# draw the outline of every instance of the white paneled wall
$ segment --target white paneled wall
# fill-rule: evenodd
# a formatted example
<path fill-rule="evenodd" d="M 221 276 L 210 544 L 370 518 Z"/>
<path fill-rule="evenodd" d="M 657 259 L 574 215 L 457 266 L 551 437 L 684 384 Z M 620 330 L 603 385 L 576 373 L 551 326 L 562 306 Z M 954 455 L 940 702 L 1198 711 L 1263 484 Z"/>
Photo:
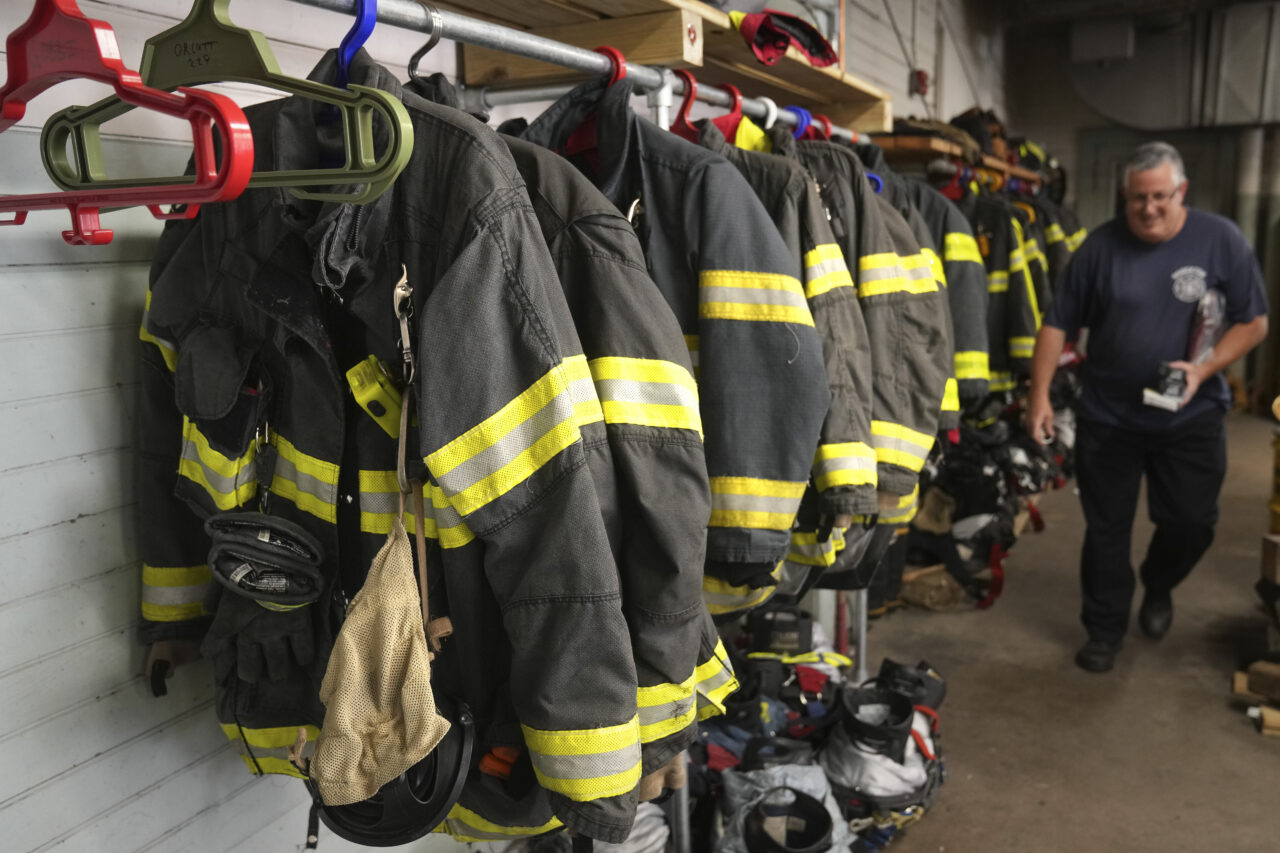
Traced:
<path fill-rule="evenodd" d="M 305 839 L 308 798 L 298 780 L 251 777 L 216 724 L 210 668 L 202 662 L 179 669 L 165 698 L 153 698 L 141 675 L 144 653 L 135 640 L 140 583 L 133 459 L 137 335 L 153 242 L 162 225 L 143 210 L 104 215 L 103 225 L 116 230 L 115 241 L 103 247 L 69 247 L 59 236 L 70 220 L 64 212 L 33 213 L 25 226 L 0 228 L 0 850 L 114 853 L 118 851 L 276 853 L 301 849 Z M 284 72 L 304 77 L 326 48 L 337 44 L 351 19 L 279 0 L 235 0 L 229 8 L 235 22 L 266 33 Z M 33 101 L 19 127 L 0 135 L 0 193 L 54 190 L 44 174 L 38 153 L 39 127 L 54 110 L 107 95 L 105 85 L 73 82 L 59 85 Z M 107 157 L 118 175 L 180 173 L 189 153 L 186 125 L 137 111 L 108 125 Z M 136 68 L 145 39 L 186 15 L 190 0 L 79 0 L 84 13 L 113 24 L 126 64 Z M 422 39 L 414 33 L 379 26 L 368 45 L 373 56 L 399 73 Z M 0 33 L 6 34 L 28 17 L 30 0 L 0 1 Z M 245 105 L 275 96 L 267 90 L 228 84 L 214 87 Z M 453 73 L 454 47 L 446 41 L 427 58 L 423 67 Z M 449 839 L 435 838 L 406 849 L 417 851 L 463 849 Z M 360 850 L 321 829 L 321 851 Z"/>

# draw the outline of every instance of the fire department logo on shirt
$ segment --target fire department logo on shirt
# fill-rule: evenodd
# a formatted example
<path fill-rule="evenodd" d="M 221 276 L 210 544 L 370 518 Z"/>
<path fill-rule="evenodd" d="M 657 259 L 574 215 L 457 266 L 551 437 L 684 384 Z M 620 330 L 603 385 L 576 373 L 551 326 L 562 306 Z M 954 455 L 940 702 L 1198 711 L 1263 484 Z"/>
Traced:
<path fill-rule="evenodd" d="M 1197 302 L 1205 294 L 1207 287 L 1207 274 L 1205 270 L 1197 266 L 1184 266 L 1174 271 L 1172 275 L 1172 290 L 1176 298 L 1187 303 Z"/>

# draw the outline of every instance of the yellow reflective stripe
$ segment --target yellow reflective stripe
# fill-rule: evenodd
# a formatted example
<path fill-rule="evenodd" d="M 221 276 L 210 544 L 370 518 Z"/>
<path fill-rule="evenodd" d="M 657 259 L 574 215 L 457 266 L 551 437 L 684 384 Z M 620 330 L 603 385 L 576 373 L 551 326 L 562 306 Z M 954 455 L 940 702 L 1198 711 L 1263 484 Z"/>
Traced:
<path fill-rule="evenodd" d="M 309 758 L 314 751 L 315 742 L 319 734 L 319 729 L 313 725 L 276 727 L 257 729 L 223 723 L 221 727 L 227 738 L 237 744 L 243 761 L 254 775 L 269 774 L 285 775 L 303 779 L 308 778 L 289 760 L 288 753 L 296 740 L 299 727 L 306 731 L 306 743 L 303 750 L 303 758 Z"/>
<path fill-rule="evenodd" d="M 804 254 L 805 278 L 805 293 L 808 299 L 812 299 L 822 294 L 839 287 L 853 287 L 852 277 L 840 248 L 834 244 L 822 244 Z"/>
<path fill-rule="evenodd" d="M 739 527 L 782 530 L 790 529 L 807 483 L 743 477 L 711 477 L 712 507 L 710 527 Z"/>
<path fill-rule="evenodd" d="M 944 387 L 944 393 L 941 404 L 941 411 L 946 412 L 959 412 L 960 406 L 957 382 L 955 378 L 948 378 Z"/>
<path fill-rule="evenodd" d="M 152 293 L 149 289 L 145 298 L 144 315 L 139 334 L 139 338 L 142 342 L 153 344 L 159 350 L 168 369 L 172 372 L 176 372 L 176 368 L 178 356 L 176 345 L 172 342 L 155 337 L 146 327 L 152 297 Z"/>
<path fill-rule="evenodd" d="M 817 490 L 823 491 L 840 486 L 876 485 L 877 478 L 875 451 L 864 442 L 820 444 L 814 459 L 813 474 Z"/>
<path fill-rule="evenodd" d="M 990 375 L 989 386 L 990 390 L 995 391 L 1001 391 L 1012 390 L 1016 384 L 1015 380 L 1010 372 L 996 371 L 991 371 Z"/>
<path fill-rule="evenodd" d="M 665 428 L 694 430 L 702 435 L 697 389 L 694 379 L 683 366 L 664 360 L 617 357 L 603 357 L 589 361 L 589 368 L 606 422 Z"/>
<path fill-rule="evenodd" d="M 842 529 L 834 528 L 825 542 L 819 542 L 817 531 L 796 531 L 792 532 L 787 562 L 807 566 L 830 567 L 834 564 L 838 555 L 845 546 Z"/>
<path fill-rule="evenodd" d="M 960 262 L 969 261 L 980 265 L 984 264 L 976 239 L 972 235 L 961 232 L 953 232 L 945 235 L 944 242 L 944 257 L 947 262 Z"/>
<path fill-rule="evenodd" d="M 762 659 L 777 660 L 786 664 L 826 664 L 841 667 L 853 666 L 854 661 L 846 655 L 830 651 L 812 651 L 793 655 L 769 652 L 751 652 L 747 655 L 749 659 Z"/>
<path fill-rule="evenodd" d="M 206 438 L 193 421 L 184 416 L 183 423 L 183 446 L 177 474 L 202 487 L 219 510 L 229 510 L 242 505 L 252 499 L 257 492 L 257 479 L 253 463 L 256 450 L 251 446 L 243 456 L 237 459 L 232 459 L 213 449 Z"/>
<path fill-rule="evenodd" d="M 947 285 L 944 267 L 941 260 L 933 249 L 926 247 L 921 247 L 921 254 L 927 261 L 933 273 L 935 279 L 941 288 L 945 288 Z"/>
<path fill-rule="evenodd" d="M 684 730 L 696 720 L 696 710 L 694 702 L 695 688 L 695 674 L 691 673 L 685 681 L 679 684 L 669 683 L 637 687 L 637 701 L 641 743 L 651 743 Z"/>
<path fill-rule="evenodd" d="M 540 835 L 563 826 L 559 819 L 554 817 L 541 826 L 506 826 L 492 822 L 482 817 L 477 813 L 458 804 L 454 804 L 438 831 L 445 832 L 459 841 L 470 842 L 480 842 L 494 840 L 509 840 L 514 837 Z"/>
<path fill-rule="evenodd" d="M 791 276 L 779 274 L 743 271 L 708 270 L 700 272 L 700 318 L 793 323 L 810 326 L 814 324 L 803 290 L 798 280 Z"/>
<path fill-rule="evenodd" d="M 1066 240 L 1066 235 L 1059 223 L 1053 223 L 1045 228 L 1046 244 L 1051 244 Z"/>
<path fill-rule="evenodd" d="M 862 298 L 899 292 L 918 294 L 938 291 L 938 282 L 927 258 L 920 254 L 900 256 L 895 253 L 879 253 L 859 258 L 858 295 Z"/>
<path fill-rule="evenodd" d="M 537 778 L 544 788 L 564 795 L 577 802 L 621 795 L 631 791 L 641 778 L 641 748 L 638 716 L 633 716 L 627 723 L 592 729 L 547 731 L 521 726 Z"/>
<path fill-rule="evenodd" d="M 559 453 L 579 440 L 577 401 L 585 399 L 588 392 L 570 387 L 571 383 L 590 382 L 585 356 L 577 355 L 569 358 L 549 371 L 492 415 L 426 457 L 427 466 L 460 514 L 465 517 L 524 482 Z"/>
<path fill-rule="evenodd" d="M 1016 358 L 1030 358 L 1033 354 L 1035 341 L 1034 337 L 1017 336 L 1009 337 L 1009 349 L 1011 357 Z"/>
<path fill-rule="evenodd" d="M 717 640 L 717 644 L 710 658 L 697 666 L 695 673 L 698 700 L 697 719 L 701 721 L 722 714 L 727 710 L 725 702 L 740 686 L 721 640 Z"/>
<path fill-rule="evenodd" d="M 989 357 L 987 353 L 982 351 L 956 351 L 954 359 L 955 375 L 958 380 L 975 379 L 987 380 L 989 376 Z"/>
<path fill-rule="evenodd" d="M 1009 275 L 1009 270 L 996 270 L 988 272 L 987 278 L 989 294 L 1008 291 Z"/>
<path fill-rule="evenodd" d="M 605 421 L 605 415 L 595 386 L 592 381 L 592 375 L 584 356 L 576 356 L 566 359 L 563 366 L 569 381 L 569 393 L 574 409 L 574 420 L 579 428 L 590 424 Z"/>
<path fill-rule="evenodd" d="M 776 585 L 754 588 L 747 585 L 734 586 L 727 582 L 709 575 L 704 575 L 702 586 L 702 596 L 710 614 L 719 615 L 750 609 L 762 604 L 770 598 L 776 589 Z M 775 581 L 779 579 L 784 563 L 780 561 L 771 574 Z"/>
<path fill-rule="evenodd" d="M 1087 237 L 1087 229 L 1083 228 L 1065 238 L 1068 248 L 1073 252 L 1077 250 Z"/>
<path fill-rule="evenodd" d="M 696 378 L 699 373 L 699 336 L 695 334 L 684 334 L 684 338 L 690 357 L 694 377 Z"/>
<path fill-rule="evenodd" d="M 905 426 L 884 421 L 871 420 L 872 443 L 875 448 L 877 460 L 881 463 L 898 465 L 914 472 L 920 471 L 933 445 L 934 437 L 911 429 Z"/>
<path fill-rule="evenodd" d="M 280 434 L 272 434 L 270 442 L 277 450 L 270 492 L 292 502 L 300 509 L 330 523 L 336 523 L 338 490 L 339 466 L 302 452 Z"/>
<path fill-rule="evenodd" d="M 204 615 L 203 602 L 212 575 L 207 565 L 171 567 L 159 567 L 143 563 L 142 571 L 141 614 L 144 619 L 155 622 L 183 621 Z"/>
<path fill-rule="evenodd" d="M 399 488 L 396 472 L 361 470 L 359 474 L 361 517 L 361 532 L 384 536 L 389 533 L 399 507 Z M 443 548 L 459 548 L 474 540 L 474 534 L 461 518 L 438 485 L 428 482 L 423 487 L 425 513 L 424 531 L 427 538 L 438 539 Z M 416 523 L 411 500 L 407 500 L 403 520 L 406 530 L 413 531 Z"/>
<path fill-rule="evenodd" d="M 896 509 L 880 515 L 877 524 L 906 524 L 914 518 L 917 512 L 919 489 L 918 484 L 909 494 L 899 497 Z"/>

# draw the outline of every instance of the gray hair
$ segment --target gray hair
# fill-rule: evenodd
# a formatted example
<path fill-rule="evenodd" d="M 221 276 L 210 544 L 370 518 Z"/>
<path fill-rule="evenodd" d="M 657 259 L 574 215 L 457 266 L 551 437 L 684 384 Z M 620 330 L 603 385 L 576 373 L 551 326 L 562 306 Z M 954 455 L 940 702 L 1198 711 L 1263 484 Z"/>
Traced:
<path fill-rule="evenodd" d="M 1186 181 L 1186 175 L 1183 160 L 1175 147 L 1163 141 L 1155 141 L 1141 144 L 1125 163 L 1123 171 L 1123 180 L 1126 185 L 1130 173 L 1145 171 L 1157 168 L 1166 162 L 1171 163 L 1176 186 Z"/>

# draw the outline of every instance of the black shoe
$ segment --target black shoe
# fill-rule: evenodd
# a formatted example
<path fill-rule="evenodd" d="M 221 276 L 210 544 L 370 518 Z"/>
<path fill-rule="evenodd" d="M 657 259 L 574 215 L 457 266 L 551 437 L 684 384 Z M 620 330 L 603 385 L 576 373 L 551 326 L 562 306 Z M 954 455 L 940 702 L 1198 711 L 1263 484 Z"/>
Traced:
<path fill-rule="evenodd" d="M 1171 625 L 1173 614 L 1171 597 L 1168 593 L 1160 594 L 1148 590 L 1144 596 L 1139 612 L 1139 625 L 1141 630 L 1147 637 L 1157 640 L 1161 639 L 1168 631 Z"/>
<path fill-rule="evenodd" d="M 1107 672 L 1113 668 L 1115 658 L 1122 645 L 1119 641 L 1112 643 L 1104 641 L 1090 639 L 1076 654 L 1075 661 L 1078 666 L 1087 671 L 1097 673 Z"/>

